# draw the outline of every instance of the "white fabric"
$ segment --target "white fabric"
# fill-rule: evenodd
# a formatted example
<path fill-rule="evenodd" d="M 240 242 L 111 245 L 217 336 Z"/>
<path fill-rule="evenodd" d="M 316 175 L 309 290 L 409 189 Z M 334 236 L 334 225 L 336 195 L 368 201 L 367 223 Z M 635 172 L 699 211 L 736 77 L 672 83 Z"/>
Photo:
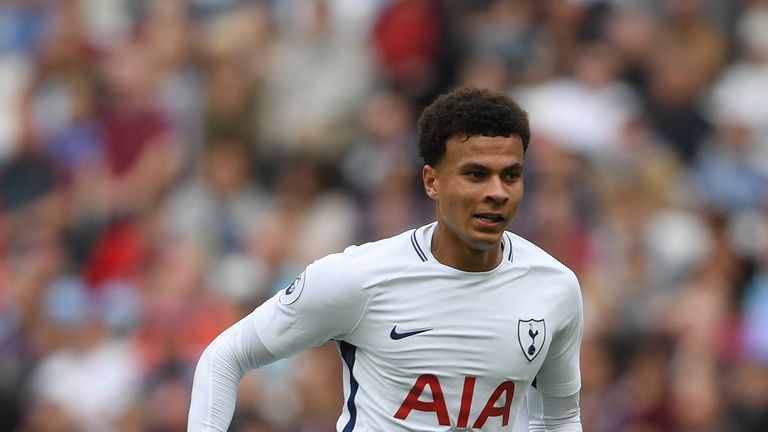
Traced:
<path fill-rule="evenodd" d="M 513 432 L 529 432 L 529 418 L 528 414 L 527 403 L 523 403 L 520 409 L 517 414 L 517 416 L 513 430 Z M 527 401 L 527 394 L 526 399 Z"/>
<path fill-rule="evenodd" d="M 529 432 L 582 432 L 580 420 L 579 397 L 578 393 L 564 397 L 554 397 L 543 394 L 535 388 L 531 388 L 527 395 L 527 403 L 529 419 Z"/>
<path fill-rule="evenodd" d="M 252 369 L 264 366 L 277 360 L 264 346 L 253 327 L 254 315 L 259 309 L 238 322 L 221 334 L 206 348 L 199 361 L 195 371 L 188 423 L 188 431 L 227 431 L 234 411 L 238 386 L 245 373 Z"/>
<path fill-rule="evenodd" d="M 254 328 L 259 340 L 275 358 L 282 358 L 334 338 L 338 343 L 345 365 L 344 378 L 345 404 L 337 425 L 338 431 L 447 431 L 462 430 L 511 431 L 527 391 L 535 377 L 539 392 L 548 397 L 569 397 L 580 390 L 579 350 L 582 327 L 582 303 L 578 282 L 571 271 L 532 244 L 511 233 L 504 234 L 504 259 L 495 269 L 485 272 L 465 272 L 443 265 L 431 255 L 430 248 L 435 223 L 385 240 L 347 249 L 344 253 L 331 255 L 313 263 L 290 287 L 273 297 L 245 319 L 252 325 L 235 327 Z M 196 373 L 191 418 L 210 412 L 204 427 L 190 425 L 190 431 L 226 430 L 233 408 L 235 382 L 254 361 L 242 362 L 243 352 L 253 352 L 243 335 L 231 334 L 214 342 L 217 362 L 210 363 L 208 350 Z M 214 391 L 228 394 L 200 395 L 206 387 L 197 384 L 219 369 L 218 375 L 231 383 Z M 404 403 L 416 382 L 428 382 L 408 405 Z M 568 417 L 555 409 L 551 413 L 555 418 Z M 236 338 L 246 345 L 224 342 Z"/>

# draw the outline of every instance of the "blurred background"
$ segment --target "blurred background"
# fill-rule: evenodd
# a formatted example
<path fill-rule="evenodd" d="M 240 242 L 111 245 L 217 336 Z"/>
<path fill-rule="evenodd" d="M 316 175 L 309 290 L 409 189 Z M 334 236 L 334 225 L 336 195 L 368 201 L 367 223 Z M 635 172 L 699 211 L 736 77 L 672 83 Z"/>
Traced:
<path fill-rule="evenodd" d="M 433 220 L 433 205 L 424 195 L 414 141 L 417 113 L 438 94 L 467 83 L 509 93 L 529 110 L 534 136 L 526 158 L 526 198 L 511 229 L 538 244 L 577 272 L 583 288 L 586 321 L 582 357 L 582 418 L 586 432 L 768 431 L 768 3 L 764 0 L 284 0 L 2 0 L 0 14 L 0 431 L 184 431 L 192 376 L 200 352 L 219 333 L 290 282 L 310 261 L 349 245 L 379 239 Z M 248 375 L 242 384 L 232 431 L 332 431 L 342 402 L 340 364 L 335 348 L 327 344 Z"/>

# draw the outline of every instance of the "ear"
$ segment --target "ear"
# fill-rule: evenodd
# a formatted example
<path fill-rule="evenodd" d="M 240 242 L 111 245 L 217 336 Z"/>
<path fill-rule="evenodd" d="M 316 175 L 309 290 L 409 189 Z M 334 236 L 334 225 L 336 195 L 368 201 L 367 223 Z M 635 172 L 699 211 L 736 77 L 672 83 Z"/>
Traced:
<path fill-rule="evenodd" d="M 437 177 L 437 173 L 436 169 L 429 165 L 425 165 L 423 168 L 422 174 L 425 190 L 428 196 L 433 200 L 437 200 L 439 196 L 438 189 L 439 181 Z"/>

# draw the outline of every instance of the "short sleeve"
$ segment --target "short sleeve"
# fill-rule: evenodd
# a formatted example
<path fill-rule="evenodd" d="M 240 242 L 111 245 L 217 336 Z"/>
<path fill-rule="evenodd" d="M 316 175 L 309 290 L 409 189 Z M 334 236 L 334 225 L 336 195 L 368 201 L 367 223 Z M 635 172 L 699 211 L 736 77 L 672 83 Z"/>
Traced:
<path fill-rule="evenodd" d="M 288 286 L 259 307 L 255 312 L 253 323 L 259 336 L 268 350 L 278 358 L 288 357 L 304 349 L 320 345 L 331 339 L 341 339 L 353 330 L 361 318 L 369 300 L 369 295 L 363 288 L 359 270 L 349 266 L 347 254 L 334 254 L 321 259 L 310 265 Z"/>
<path fill-rule="evenodd" d="M 536 378 L 536 387 L 538 391 L 547 396 L 558 397 L 570 396 L 578 392 L 581 386 L 580 367 L 579 368 L 581 342 L 583 330 L 583 309 L 581 291 L 575 275 L 569 272 L 562 295 L 558 313 L 562 315 L 562 324 L 553 335 L 553 340 L 549 350 Z"/>

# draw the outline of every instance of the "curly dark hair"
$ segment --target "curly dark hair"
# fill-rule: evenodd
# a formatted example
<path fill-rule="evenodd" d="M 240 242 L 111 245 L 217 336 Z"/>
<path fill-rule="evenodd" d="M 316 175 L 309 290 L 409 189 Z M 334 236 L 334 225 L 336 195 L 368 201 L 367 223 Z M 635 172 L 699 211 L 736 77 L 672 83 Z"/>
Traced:
<path fill-rule="evenodd" d="M 440 96 L 430 105 L 424 109 L 419 120 L 418 144 L 419 154 L 427 165 L 434 166 L 441 161 L 444 155 L 447 141 L 455 136 L 463 136 L 467 139 L 477 135 L 493 137 L 499 136 L 508 137 L 515 135 L 522 140 L 524 152 L 527 148 L 530 138 L 530 130 L 527 112 L 520 107 L 516 102 L 506 95 L 472 87 L 461 87 Z"/>

